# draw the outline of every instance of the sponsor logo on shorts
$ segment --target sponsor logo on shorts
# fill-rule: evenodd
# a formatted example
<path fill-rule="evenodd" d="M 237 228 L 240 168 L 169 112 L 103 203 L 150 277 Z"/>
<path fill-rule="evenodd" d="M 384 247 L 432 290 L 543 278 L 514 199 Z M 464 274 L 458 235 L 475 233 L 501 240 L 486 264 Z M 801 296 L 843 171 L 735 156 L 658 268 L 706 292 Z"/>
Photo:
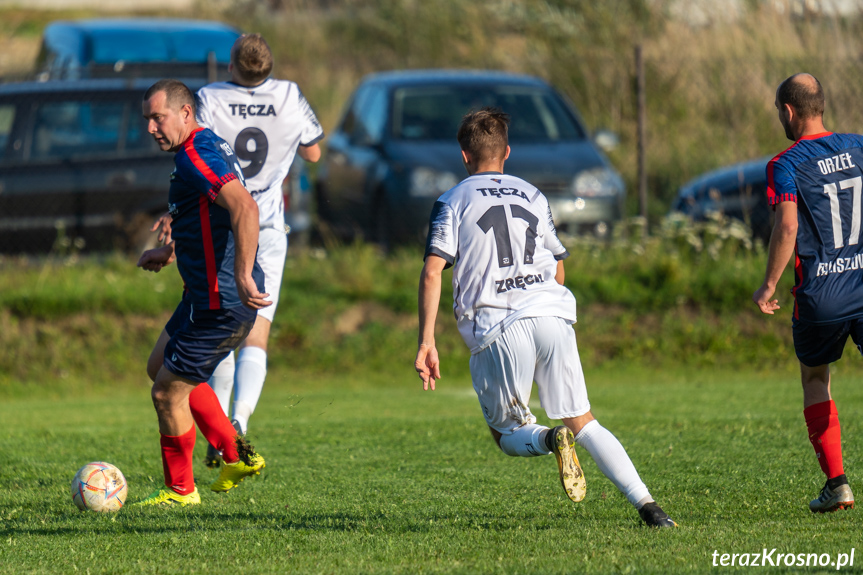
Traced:
<path fill-rule="evenodd" d="M 515 289 L 520 289 L 525 290 L 528 286 L 544 282 L 544 281 L 541 275 L 528 274 L 523 276 L 517 276 L 513 278 L 507 278 L 503 280 L 495 280 L 496 288 L 497 293 L 505 293 L 510 290 Z"/>
<path fill-rule="evenodd" d="M 171 360 L 172 362 L 176 362 L 178 359 L 178 358 L 175 352 L 172 356 Z"/>

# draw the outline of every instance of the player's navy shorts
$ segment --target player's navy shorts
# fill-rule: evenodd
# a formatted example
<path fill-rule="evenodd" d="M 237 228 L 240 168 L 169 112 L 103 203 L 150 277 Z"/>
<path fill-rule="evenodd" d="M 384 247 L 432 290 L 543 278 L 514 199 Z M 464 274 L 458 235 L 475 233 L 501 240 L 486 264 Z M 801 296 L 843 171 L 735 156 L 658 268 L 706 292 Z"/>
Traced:
<path fill-rule="evenodd" d="M 863 354 L 863 318 L 856 318 L 842 322 L 815 325 L 793 320 L 793 337 L 796 354 L 800 362 L 809 367 L 814 367 L 831 363 L 841 358 L 849 335 Z"/>
<path fill-rule="evenodd" d="M 205 382 L 211 377 L 218 364 L 244 340 L 254 325 L 257 315 L 255 310 L 242 305 L 226 309 L 210 310 L 195 309 L 183 299 L 166 325 L 165 330 L 170 337 L 164 351 L 164 366 L 173 374 L 198 382 Z"/>

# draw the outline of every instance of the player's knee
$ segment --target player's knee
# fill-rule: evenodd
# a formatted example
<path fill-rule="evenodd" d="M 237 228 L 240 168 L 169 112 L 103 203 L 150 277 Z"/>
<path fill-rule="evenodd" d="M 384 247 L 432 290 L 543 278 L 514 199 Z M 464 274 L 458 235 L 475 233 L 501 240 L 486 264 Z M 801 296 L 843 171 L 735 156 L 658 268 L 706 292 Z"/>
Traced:
<path fill-rule="evenodd" d="M 170 395 L 167 390 L 166 390 L 154 382 L 154 383 L 151 389 L 151 398 L 157 411 L 165 407 L 170 404 Z"/>

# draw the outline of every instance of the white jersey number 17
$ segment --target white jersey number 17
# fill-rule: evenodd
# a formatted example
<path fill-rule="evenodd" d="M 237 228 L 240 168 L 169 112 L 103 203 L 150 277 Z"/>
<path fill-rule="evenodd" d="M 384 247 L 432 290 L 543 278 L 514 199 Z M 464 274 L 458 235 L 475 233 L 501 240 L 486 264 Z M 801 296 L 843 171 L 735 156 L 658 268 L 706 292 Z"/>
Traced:
<path fill-rule="evenodd" d="M 488 209 L 476 223 L 485 234 L 494 229 L 494 238 L 496 243 L 499 267 L 509 267 L 513 265 L 513 249 L 504 205 L 497 205 Z M 524 252 L 523 259 L 524 264 L 532 264 L 534 256 L 539 219 L 529 211 L 518 205 L 510 205 L 512 216 L 526 221 L 528 226 L 525 232 Z"/>

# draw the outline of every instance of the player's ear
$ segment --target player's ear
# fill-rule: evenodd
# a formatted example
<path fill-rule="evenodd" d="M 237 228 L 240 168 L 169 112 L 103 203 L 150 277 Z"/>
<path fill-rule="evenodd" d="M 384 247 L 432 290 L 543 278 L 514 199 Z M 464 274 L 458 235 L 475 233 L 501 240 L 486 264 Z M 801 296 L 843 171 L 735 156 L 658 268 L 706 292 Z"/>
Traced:
<path fill-rule="evenodd" d="M 472 175 L 470 166 L 471 162 L 471 157 L 470 153 L 462 149 L 461 152 L 463 163 L 468 175 Z"/>
<path fill-rule="evenodd" d="M 784 102 L 783 106 L 785 113 L 785 114 L 788 119 L 790 123 L 796 115 L 796 114 L 793 107 L 789 104 Z"/>
<path fill-rule="evenodd" d="M 508 158 L 510 154 L 511 149 L 510 146 L 507 145 L 504 157 L 504 161 L 506 161 Z"/>

